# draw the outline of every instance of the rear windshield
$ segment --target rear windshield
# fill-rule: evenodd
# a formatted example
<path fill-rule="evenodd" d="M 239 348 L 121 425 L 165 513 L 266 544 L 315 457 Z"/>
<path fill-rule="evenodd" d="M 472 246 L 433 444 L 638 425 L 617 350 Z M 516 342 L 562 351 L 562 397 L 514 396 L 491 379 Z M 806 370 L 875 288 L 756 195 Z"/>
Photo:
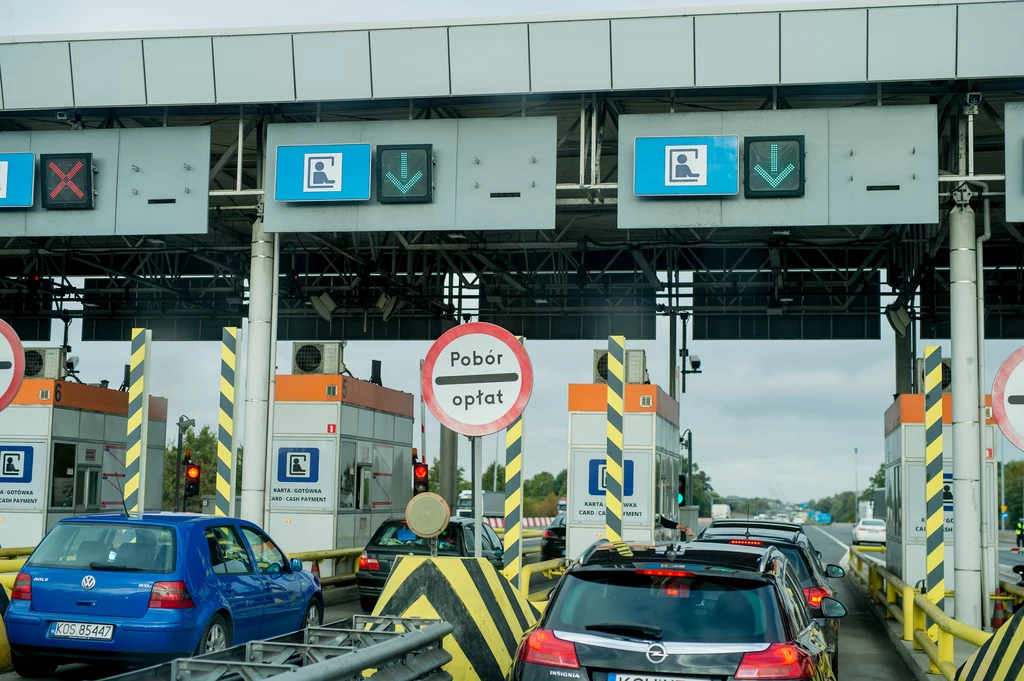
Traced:
<path fill-rule="evenodd" d="M 596 635 L 631 637 L 630 628 L 650 629 L 652 625 L 660 629 L 660 640 L 667 642 L 731 643 L 736 642 L 780 642 L 785 640 L 784 627 L 773 587 L 764 582 L 704 575 L 688 576 L 650 576 L 631 571 L 611 572 L 568 572 L 556 598 L 549 608 L 545 628 Z"/>
<path fill-rule="evenodd" d="M 885 522 L 881 520 L 863 520 L 862 523 L 863 526 L 872 527 L 885 527 Z"/>
<path fill-rule="evenodd" d="M 393 548 L 404 552 L 423 553 L 429 553 L 430 549 L 429 540 L 420 538 L 403 523 L 385 523 L 372 540 L 370 545 L 374 547 Z M 461 555 L 462 543 L 460 526 L 452 523 L 438 537 L 438 553 L 448 555 Z"/>
<path fill-rule="evenodd" d="M 92 523 L 58 523 L 44 538 L 26 564 L 35 567 L 89 570 L 102 570 L 167 574 L 173 572 L 175 567 L 176 547 L 175 533 L 168 527 L 136 524 Z"/>
<path fill-rule="evenodd" d="M 805 583 L 812 580 L 813 578 L 806 556 L 800 549 L 794 546 L 781 545 L 776 547 L 785 555 L 792 566 L 800 582 Z"/>

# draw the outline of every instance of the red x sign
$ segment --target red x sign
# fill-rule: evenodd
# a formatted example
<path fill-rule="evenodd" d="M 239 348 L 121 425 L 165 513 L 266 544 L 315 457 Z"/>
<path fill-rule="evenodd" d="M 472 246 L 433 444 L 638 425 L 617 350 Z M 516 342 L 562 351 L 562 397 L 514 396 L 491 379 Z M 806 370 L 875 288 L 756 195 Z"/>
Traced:
<path fill-rule="evenodd" d="M 55 199 L 65 186 L 69 189 L 79 198 L 84 198 L 84 192 L 76 186 L 72 179 L 84 165 L 80 160 L 66 173 L 62 172 L 55 162 L 51 161 L 49 165 L 50 170 L 61 180 L 55 188 L 50 193 L 50 198 Z"/>

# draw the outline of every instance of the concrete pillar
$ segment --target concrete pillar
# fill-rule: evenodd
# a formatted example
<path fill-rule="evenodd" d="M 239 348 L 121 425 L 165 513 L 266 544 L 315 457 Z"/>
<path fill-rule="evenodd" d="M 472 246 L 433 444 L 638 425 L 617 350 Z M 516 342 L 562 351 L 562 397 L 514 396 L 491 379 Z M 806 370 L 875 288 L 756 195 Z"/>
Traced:
<path fill-rule="evenodd" d="M 912 393 L 912 376 L 913 366 L 912 343 L 912 326 L 903 337 L 895 334 L 895 391 L 896 395 L 908 394 Z"/>
<path fill-rule="evenodd" d="M 954 547 L 954 579 L 956 619 L 976 628 L 982 627 L 981 518 L 980 498 L 981 488 L 981 453 L 979 449 L 978 357 L 977 344 L 978 322 L 976 308 L 977 287 L 976 274 L 976 239 L 975 212 L 965 201 L 954 208 L 949 219 L 951 303 L 951 345 L 953 478 L 955 538 Z"/>
<path fill-rule="evenodd" d="M 267 462 L 267 445 L 272 337 L 272 319 L 274 272 L 274 235 L 264 234 L 262 220 L 256 220 L 252 230 L 249 309 L 246 360 L 245 418 L 241 505 L 240 518 L 259 524 L 264 524 Z"/>

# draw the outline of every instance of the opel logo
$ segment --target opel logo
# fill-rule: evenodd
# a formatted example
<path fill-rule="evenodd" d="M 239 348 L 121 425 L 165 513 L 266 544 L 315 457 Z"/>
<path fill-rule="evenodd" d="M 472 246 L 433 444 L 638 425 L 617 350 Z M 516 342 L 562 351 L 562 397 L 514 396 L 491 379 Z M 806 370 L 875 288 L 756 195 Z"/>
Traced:
<path fill-rule="evenodd" d="M 651 663 L 656 665 L 664 662 L 668 656 L 666 649 L 660 644 L 655 643 L 649 646 L 646 652 L 646 657 Z"/>
<path fill-rule="evenodd" d="M 87 590 L 91 590 L 96 584 L 95 578 L 91 575 L 87 575 L 82 579 L 81 584 L 83 588 Z M 650 657 L 650 651 L 648 651 L 648 657 Z"/>

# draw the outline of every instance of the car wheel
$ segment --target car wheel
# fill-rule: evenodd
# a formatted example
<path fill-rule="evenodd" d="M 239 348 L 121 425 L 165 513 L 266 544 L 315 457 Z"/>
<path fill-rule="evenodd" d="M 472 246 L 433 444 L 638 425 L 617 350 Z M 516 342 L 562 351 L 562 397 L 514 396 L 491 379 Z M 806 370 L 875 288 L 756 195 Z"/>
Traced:
<path fill-rule="evenodd" d="M 309 602 L 302 620 L 302 629 L 319 627 L 323 621 L 323 614 L 322 607 L 317 599 L 313 598 Z"/>
<path fill-rule="evenodd" d="M 58 666 L 54 663 L 34 658 L 24 657 L 17 654 L 12 654 L 12 665 L 14 670 L 20 677 L 34 679 L 52 676 Z"/>
<path fill-rule="evenodd" d="M 368 613 L 372 612 L 377 603 L 377 599 L 370 597 L 364 596 L 360 596 L 360 605 L 363 611 Z"/>
<path fill-rule="evenodd" d="M 196 651 L 196 655 L 202 655 L 217 652 L 231 647 L 231 634 L 229 625 L 223 616 L 219 614 L 215 614 L 207 625 L 203 633 Z"/>

